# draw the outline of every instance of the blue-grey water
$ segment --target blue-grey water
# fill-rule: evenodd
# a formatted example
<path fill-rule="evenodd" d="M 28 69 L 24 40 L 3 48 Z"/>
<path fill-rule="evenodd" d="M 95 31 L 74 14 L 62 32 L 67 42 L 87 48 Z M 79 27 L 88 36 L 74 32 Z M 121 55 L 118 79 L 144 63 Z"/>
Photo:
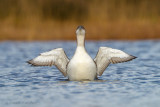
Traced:
<path fill-rule="evenodd" d="M 51 50 L 55 48 L 62 47 L 65 51 L 69 58 L 71 58 L 76 48 L 76 42 L 70 41 L 65 42 L 65 41 L 36 42 L 11 42 L 13 41 L 0 42 L 0 107 L 159 107 L 160 105 L 160 40 L 149 40 L 147 41 L 87 41 L 86 48 L 91 57 L 94 58 L 100 46 L 105 46 L 114 48 L 122 50 L 128 53 L 138 57 L 138 58 L 129 62 L 122 63 L 116 64 L 111 64 L 105 71 L 101 77 L 98 78 L 100 80 L 83 82 L 67 81 L 67 78 L 63 77 L 61 73 L 54 67 L 33 67 L 27 64 L 26 61 L 35 57 L 40 53 Z"/>

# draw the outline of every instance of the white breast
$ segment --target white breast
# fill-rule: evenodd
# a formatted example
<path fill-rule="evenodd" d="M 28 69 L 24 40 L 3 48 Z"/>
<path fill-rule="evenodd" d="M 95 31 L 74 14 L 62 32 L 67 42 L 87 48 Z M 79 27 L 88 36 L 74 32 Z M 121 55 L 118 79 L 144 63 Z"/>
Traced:
<path fill-rule="evenodd" d="M 96 65 L 92 59 L 87 53 L 84 48 L 78 47 L 76 51 L 74 56 L 73 57 L 70 61 L 67 67 L 67 73 L 69 80 L 94 80 L 96 76 Z"/>

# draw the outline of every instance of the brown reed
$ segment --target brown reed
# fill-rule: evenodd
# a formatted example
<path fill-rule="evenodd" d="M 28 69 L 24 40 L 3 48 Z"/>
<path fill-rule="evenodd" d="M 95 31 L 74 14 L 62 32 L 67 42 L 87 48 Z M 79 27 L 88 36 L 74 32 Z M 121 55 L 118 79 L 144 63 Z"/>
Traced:
<path fill-rule="evenodd" d="M 160 39 L 160 5 L 159 7 L 160 1 L 158 0 L 0 0 L 0 40 L 60 40 L 71 40 L 75 39 L 75 30 L 78 25 L 82 25 L 86 28 L 87 32 L 86 38 L 94 40 L 113 39 L 129 40 L 144 39 Z"/>

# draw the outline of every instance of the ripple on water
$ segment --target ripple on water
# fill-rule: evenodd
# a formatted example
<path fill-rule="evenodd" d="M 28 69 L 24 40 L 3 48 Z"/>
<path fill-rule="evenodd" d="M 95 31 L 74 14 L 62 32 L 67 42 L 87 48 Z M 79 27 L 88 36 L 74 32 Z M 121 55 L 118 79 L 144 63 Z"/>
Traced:
<path fill-rule="evenodd" d="M 52 106 L 56 107 L 71 106 L 82 106 L 86 107 L 91 106 L 100 107 L 144 107 L 159 107 L 156 105 L 160 105 L 160 71 L 159 73 L 160 65 L 159 61 L 160 57 L 160 41 L 136 41 L 132 42 L 120 41 L 88 41 L 86 44 L 87 51 L 88 51 L 92 58 L 94 58 L 100 46 L 106 46 L 119 49 L 138 57 L 137 59 L 130 62 L 118 64 L 113 65 L 113 64 L 110 65 L 99 79 L 94 81 L 69 81 L 54 67 L 32 67 L 25 63 L 28 60 L 36 56 L 42 52 L 48 51 L 54 48 L 63 47 L 70 59 L 74 53 L 76 46 L 76 42 L 66 42 L 62 41 L 56 42 L 57 41 L 49 42 L 9 42 L 0 42 L 0 82 L 0 106 L 5 107 L 23 107 L 33 106 L 36 107 L 47 107 Z"/>

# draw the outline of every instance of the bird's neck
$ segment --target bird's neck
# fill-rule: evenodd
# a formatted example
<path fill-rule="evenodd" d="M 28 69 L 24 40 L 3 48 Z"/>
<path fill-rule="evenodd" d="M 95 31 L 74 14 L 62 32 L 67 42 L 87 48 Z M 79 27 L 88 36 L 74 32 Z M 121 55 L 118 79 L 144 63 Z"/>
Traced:
<path fill-rule="evenodd" d="M 78 35 L 77 38 L 77 47 L 80 47 L 85 48 L 85 35 Z"/>

